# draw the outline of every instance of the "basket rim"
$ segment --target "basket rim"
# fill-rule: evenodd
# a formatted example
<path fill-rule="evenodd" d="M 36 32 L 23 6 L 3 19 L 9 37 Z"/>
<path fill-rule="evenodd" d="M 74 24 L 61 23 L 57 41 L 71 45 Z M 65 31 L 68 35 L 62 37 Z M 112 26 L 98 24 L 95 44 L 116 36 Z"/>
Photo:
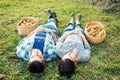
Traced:
<path fill-rule="evenodd" d="M 25 19 L 27 18 L 34 19 L 35 20 L 35 24 L 34 25 L 38 24 L 38 19 L 34 17 L 21 17 L 23 18 L 19 21 L 18 22 L 17 26 L 20 26 L 19 24 Z M 23 26 L 21 26 L 21 27 L 22 27 Z"/>
<path fill-rule="evenodd" d="M 33 17 L 23 17 L 20 21 L 19 19 L 19 23 L 18 21 L 16 28 L 17 26 L 18 33 L 19 35 L 26 36 L 27 35 L 36 28 L 38 27 L 38 19 Z M 33 23 L 31 24 L 33 25 L 26 25 L 25 27 L 21 25 L 19 24 L 21 24 L 23 20 L 29 20 L 31 22 L 35 22 Z M 27 23 L 29 23 L 28 21 Z"/>
<path fill-rule="evenodd" d="M 95 21 L 91 21 L 87 23 L 85 27 L 85 32 L 86 36 L 91 38 L 94 39 L 101 39 L 106 37 L 106 33 L 105 28 L 101 22 Z M 96 22 L 101 25 L 102 30 L 103 28 L 104 34 L 102 37 L 98 37 L 100 38 L 90 36 L 87 31 L 87 25 L 93 22 Z"/>
<path fill-rule="evenodd" d="M 105 28 L 101 22 L 97 21 L 92 21 L 88 22 L 85 26 L 85 28 L 88 27 L 89 24 L 92 23 L 98 23 L 98 25 L 101 25 L 103 29 L 104 28 Z"/>

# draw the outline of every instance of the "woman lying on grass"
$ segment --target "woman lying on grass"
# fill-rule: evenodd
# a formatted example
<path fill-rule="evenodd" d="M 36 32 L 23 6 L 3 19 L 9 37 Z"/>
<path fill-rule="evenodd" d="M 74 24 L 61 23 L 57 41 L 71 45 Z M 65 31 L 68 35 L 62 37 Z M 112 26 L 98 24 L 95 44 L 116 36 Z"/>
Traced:
<path fill-rule="evenodd" d="M 68 77 L 66 78 L 70 78 L 74 72 L 75 70 L 75 62 L 84 62 L 89 60 L 91 55 L 90 51 L 91 52 L 90 46 L 84 35 L 84 33 L 81 27 L 80 26 L 80 22 L 81 16 L 79 13 L 78 18 L 75 25 L 74 24 L 74 14 L 72 14 L 71 17 L 71 21 L 68 25 L 68 26 L 64 31 L 61 37 L 62 38 L 59 38 L 56 44 L 57 51 L 59 52 L 57 52 L 58 56 L 62 59 L 61 60 L 58 67 L 59 71 L 60 76 L 61 75 L 64 75 Z"/>

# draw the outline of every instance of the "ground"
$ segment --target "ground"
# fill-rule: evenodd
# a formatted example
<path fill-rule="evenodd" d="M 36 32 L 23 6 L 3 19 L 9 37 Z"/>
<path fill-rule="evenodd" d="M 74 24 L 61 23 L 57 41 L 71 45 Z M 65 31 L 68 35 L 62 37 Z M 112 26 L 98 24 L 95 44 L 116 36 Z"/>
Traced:
<path fill-rule="evenodd" d="M 69 79 L 72 80 L 120 80 L 120 29 L 120 18 L 114 13 L 108 13 L 110 14 L 101 11 L 99 7 L 92 6 L 82 2 L 84 0 L 0 0 L 0 73 L 1 79 L 6 80 L 66 80 L 66 78 L 58 75 L 58 69 L 57 64 L 58 66 L 59 59 L 54 60 L 56 61 L 47 62 L 45 66 L 45 70 L 43 73 L 39 74 L 33 74 L 29 73 L 27 63 L 27 61 L 24 61 L 18 58 L 15 53 L 16 51 L 16 47 L 18 43 L 23 37 L 19 36 L 18 33 L 16 26 L 17 24 L 21 19 L 23 17 L 29 16 L 37 18 L 39 21 L 39 25 L 46 23 L 48 18 L 45 13 L 45 9 L 50 9 L 56 12 L 59 21 L 58 25 L 59 31 L 59 36 L 67 25 L 70 20 L 70 13 L 74 12 L 77 17 L 78 12 L 82 14 L 82 18 L 81 23 L 83 30 L 85 26 L 89 21 L 100 21 L 105 27 L 107 36 L 104 42 L 99 44 L 94 44 L 90 43 L 92 49 L 92 53 L 91 58 L 88 62 L 84 63 L 78 63 L 76 69 L 75 74 Z"/>

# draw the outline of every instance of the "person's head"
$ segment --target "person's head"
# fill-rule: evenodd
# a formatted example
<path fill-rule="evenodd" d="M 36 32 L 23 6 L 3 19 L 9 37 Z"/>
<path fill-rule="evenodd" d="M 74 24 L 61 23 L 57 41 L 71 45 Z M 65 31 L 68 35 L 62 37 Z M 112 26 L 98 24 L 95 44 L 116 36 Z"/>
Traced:
<path fill-rule="evenodd" d="M 28 63 L 28 67 L 30 72 L 33 73 L 39 73 L 44 71 L 44 61 L 43 56 L 41 52 L 42 51 L 40 51 L 37 49 L 32 49 L 29 62 Z"/>
<path fill-rule="evenodd" d="M 58 67 L 59 71 L 59 74 L 63 76 L 67 76 L 65 77 L 69 78 L 74 74 L 75 68 L 75 64 L 72 60 L 68 59 L 64 59 L 66 60 L 61 60 Z"/>
<path fill-rule="evenodd" d="M 74 74 L 75 70 L 75 62 L 78 61 L 77 54 L 77 50 L 75 47 L 73 50 L 68 52 L 68 53 L 65 54 L 67 55 L 64 55 L 60 62 L 58 66 L 59 72 L 59 74 L 67 77 L 68 78 L 69 78 Z"/>

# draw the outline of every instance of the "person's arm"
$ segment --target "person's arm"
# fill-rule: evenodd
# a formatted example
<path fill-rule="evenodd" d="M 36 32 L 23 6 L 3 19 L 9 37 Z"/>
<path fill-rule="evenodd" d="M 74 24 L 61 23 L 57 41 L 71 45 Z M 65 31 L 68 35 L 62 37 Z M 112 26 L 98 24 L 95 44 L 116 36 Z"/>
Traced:
<path fill-rule="evenodd" d="M 51 30 L 51 34 L 55 43 L 56 43 L 57 39 L 57 38 L 54 32 Z"/>
<path fill-rule="evenodd" d="M 78 62 L 85 62 L 89 60 L 91 56 L 91 49 L 89 44 L 86 38 L 82 32 L 80 31 L 78 35 L 80 35 L 81 36 L 83 40 L 84 46 L 83 54 L 78 54 L 80 55 L 79 59 L 80 61 Z"/>
<path fill-rule="evenodd" d="M 82 37 L 84 45 L 87 45 L 88 43 L 87 39 L 86 38 L 82 32 L 80 31 L 78 35 L 80 35 Z"/>
<path fill-rule="evenodd" d="M 70 34 L 73 34 L 73 31 L 69 31 L 69 32 L 65 34 L 62 36 L 61 35 L 61 39 L 65 40 Z"/>
<path fill-rule="evenodd" d="M 56 43 L 57 39 L 56 36 L 52 30 L 42 27 L 39 27 L 37 28 L 29 34 L 26 38 L 28 38 L 33 34 L 36 32 L 42 31 L 49 32 L 50 32 L 52 36 L 55 43 Z"/>
<path fill-rule="evenodd" d="M 74 31 L 70 31 L 62 36 L 61 35 L 61 39 L 65 40 L 69 35 L 74 34 L 78 34 L 79 32 L 79 30 L 72 30 Z"/>
<path fill-rule="evenodd" d="M 42 31 L 43 29 L 42 25 L 38 27 L 29 34 L 27 35 L 26 39 L 27 39 L 33 34 L 39 31 Z"/>
<path fill-rule="evenodd" d="M 26 40 L 27 39 L 33 34 L 38 31 L 34 30 L 31 32 L 31 33 L 26 36 Z"/>
<path fill-rule="evenodd" d="M 91 50 L 90 45 L 87 40 L 83 33 L 81 32 L 79 32 L 79 35 L 82 37 L 84 45 L 85 50 L 86 50 L 89 54 Z"/>
<path fill-rule="evenodd" d="M 26 39 L 27 39 L 33 34 L 40 31 L 44 31 L 48 32 L 49 31 L 45 30 L 45 28 L 41 26 L 38 27 L 34 30 L 28 35 L 27 35 Z"/>
<path fill-rule="evenodd" d="M 62 46 L 64 41 L 67 37 L 68 36 L 71 34 L 75 33 L 74 29 L 73 31 L 70 31 L 62 36 L 57 40 L 56 46 L 57 50 L 60 50 L 61 46 Z"/>
<path fill-rule="evenodd" d="M 56 43 L 57 39 L 57 38 L 54 32 L 53 31 L 53 30 L 42 27 L 43 28 L 40 28 L 36 31 L 41 31 L 50 32 L 52 36 L 55 43 Z"/>

